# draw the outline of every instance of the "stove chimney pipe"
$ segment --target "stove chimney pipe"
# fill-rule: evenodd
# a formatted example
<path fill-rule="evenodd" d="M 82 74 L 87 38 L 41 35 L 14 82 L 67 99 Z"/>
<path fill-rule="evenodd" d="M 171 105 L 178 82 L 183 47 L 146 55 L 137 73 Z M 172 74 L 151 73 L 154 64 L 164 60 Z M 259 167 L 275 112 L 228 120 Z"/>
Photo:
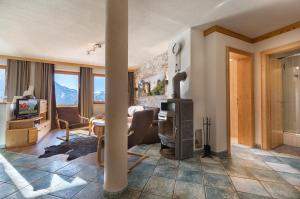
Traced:
<path fill-rule="evenodd" d="M 181 98 L 180 93 L 180 82 L 186 80 L 187 76 L 186 72 L 180 72 L 176 74 L 173 78 L 173 91 L 172 98 L 175 99 L 179 99 Z"/>

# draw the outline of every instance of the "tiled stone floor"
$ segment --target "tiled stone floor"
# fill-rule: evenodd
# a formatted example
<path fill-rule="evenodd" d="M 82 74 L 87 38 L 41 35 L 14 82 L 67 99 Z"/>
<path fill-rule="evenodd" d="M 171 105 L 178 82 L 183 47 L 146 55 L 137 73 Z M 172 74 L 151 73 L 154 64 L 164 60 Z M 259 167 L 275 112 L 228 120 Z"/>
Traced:
<path fill-rule="evenodd" d="M 188 199 L 231 199 L 258 199 L 262 198 L 295 199 L 300 199 L 300 159 L 286 155 L 238 146 L 234 146 L 232 150 L 232 157 L 215 157 L 212 159 L 207 158 L 203 159 L 199 153 L 195 153 L 194 158 L 182 161 L 177 161 L 166 159 L 160 156 L 159 151 L 160 146 L 156 144 L 139 146 L 132 149 L 132 151 L 148 154 L 149 158 L 145 160 L 132 171 L 128 176 L 129 184 L 129 190 L 120 198 L 129 199 L 165 199 L 169 198 Z M 0 198 L 18 199 L 21 198 L 34 198 L 51 199 L 68 198 L 83 199 L 103 198 L 103 169 L 92 165 L 85 165 L 76 161 L 70 162 L 66 162 L 59 156 L 55 156 L 45 159 L 39 159 L 35 156 L 2 151 L 0 154 Z M 129 157 L 129 162 L 133 161 L 135 157 Z"/>

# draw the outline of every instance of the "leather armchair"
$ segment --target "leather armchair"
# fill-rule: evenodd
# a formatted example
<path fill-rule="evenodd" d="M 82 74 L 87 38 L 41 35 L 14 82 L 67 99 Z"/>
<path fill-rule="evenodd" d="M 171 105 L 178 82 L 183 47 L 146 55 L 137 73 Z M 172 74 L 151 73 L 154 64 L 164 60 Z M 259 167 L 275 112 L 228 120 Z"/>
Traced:
<path fill-rule="evenodd" d="M 58 137 L 57 138 L 65 141 L 69 141 L 70 131 L 71 130 L 87 129 L 89 131 L 89 135 L 91 135 L 92 121 L 92 119 L 80 116 L 79 112 L 78 107 L 58 107 L 56 108 L 57 114 L 57 119 L 58 125 L 60 129 L 64 129 L 66 130 L 66 134 L 65 139 Z"/>

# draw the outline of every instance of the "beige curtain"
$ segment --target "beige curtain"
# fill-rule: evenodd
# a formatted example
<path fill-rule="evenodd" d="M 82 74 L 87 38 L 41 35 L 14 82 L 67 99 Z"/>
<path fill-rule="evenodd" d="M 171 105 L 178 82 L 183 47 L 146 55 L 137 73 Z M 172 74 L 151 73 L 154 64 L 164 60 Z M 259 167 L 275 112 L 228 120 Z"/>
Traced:
<path fill-rule="evenodd" d="M 56 106 L 55 93 L 54 72 L 54 64 L 42 63 L 35 63 L 35 86 L 34 84 L 35 90 L 34 88 L 35 97 L 39 99 L 46 99 L 48 103 L 48 117 L 51 121 L 51 128 L 53 129 L 57 128 L 56 115 Z"/>
<path fill-rule="evenodd" d="M 7 77 L 7 81 L 6 92 L 8 99 L 8 101 L 12 101 L 14 96 L 22 96 L 24 91 L 28 89 L 30 82 L 30 62 L 26 61 L 14 60 L 9 59 L 7 64 L 8 66 Z"/>
<path fill-rule="evenodd" d="M 134 72 L 128 72 L 128 94 L 129 100 L 128 98 L 129 106 L 135 105 L 134 104 L 134 97 L 135 93 L 134 82 Z"/>
<path fill-rule="evenodd" d="M 93 114 L 93 102 L 94 84 L 93 69 L 91 68 L 87 68 L 81 67 L 80 70 L 80 78 L 79 97 L 79 110 L 81 115 L 88 118 L 92 116 Z"/>

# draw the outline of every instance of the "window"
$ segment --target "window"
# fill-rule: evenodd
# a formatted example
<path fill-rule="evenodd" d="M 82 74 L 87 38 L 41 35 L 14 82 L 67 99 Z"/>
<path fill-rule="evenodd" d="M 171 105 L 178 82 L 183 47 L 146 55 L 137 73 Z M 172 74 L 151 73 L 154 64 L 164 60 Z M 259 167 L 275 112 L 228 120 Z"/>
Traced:
<path fill-rule="evenodd" d="M 94 77 L 94 103 L 104 103 L 105 99 L 105 78 L 104 76 L 96 75 Z"/>
<path fill-rule="evenodd" d="M 0 67 L 0 99 L 3 99 L 5 95 L 5 88 L 6 84 L 5 86 L 6 78 L 6 72 L 5 68 Z"/>
<path fill-rule="evenodd" d="M 78 101 L 79 81 L 79 75 L 75 73 L 61 72 L 56 72 L 55 75 L 55 88 L 56 102 L 57 106 L 76 106 L 78 105 Z"/>

